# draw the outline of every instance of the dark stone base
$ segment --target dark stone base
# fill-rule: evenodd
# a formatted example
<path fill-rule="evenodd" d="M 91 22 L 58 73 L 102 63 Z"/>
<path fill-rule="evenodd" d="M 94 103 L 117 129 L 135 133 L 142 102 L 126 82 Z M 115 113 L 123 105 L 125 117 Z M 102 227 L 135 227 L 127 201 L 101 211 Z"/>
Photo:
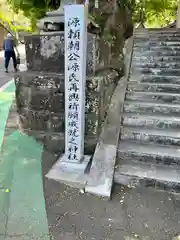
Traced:
<path fill-rule="evenodd" d="M 64 116 L 65 108 L 64 69 L 64 33 L 56 33 L 51 35 L 31 36 L 27 36 L 25 39 L 27 62 L 27 71 L 18 73 L 15 78 L 16 90 L 16 98 L 17 110 L 19 114 L 19 125 L 22 131 L 34 137 L 39 141 L 43 142 L 44 146 L 51 152 L 59 154 L 64 151 L 64 139 L 65 125 Z M 88 34 L 87 48 L 86 95 L 85 120 L 85 154 L 89 155 L 93 154 L 97 141 L 109 104 L 113 92 L 119 77 L 116 71 L 106 67 L 111 63 L 111 47 L 103 40 L 99 39 L 94 35 Z M 102 69 L 98 71 L 97 69 Z"/>
<path fill-rule="evenodd" d="M 21 130 L 25 133 L 29 135 L 34 136 L 36 140 L 41 141 L 47 149 L 51 152 L 58 153 L 62 153 L 64 150 L 64 134 L 65 130 L 64 113 L 65 108 L 64 105 L 64 77 L 62 74 L 27 71 L 28 72 L 17 73 L 19 74 L 15 77 L 16 91 L 16 99 L 17 109 L 19 116 L 19 125 Z M 99 118 L 98 113 L 99 101 L 99 97 L 97 93 L 91 94 L 92 92 L 90 87 L 88 87 L 86 115 L 85 118 L 85 154 L 92 154 L 94 150 L 97 140 L 98 132 L 97 130 Z M 97 88 L 97 84 L 94 84 L 94 88 Z"/>

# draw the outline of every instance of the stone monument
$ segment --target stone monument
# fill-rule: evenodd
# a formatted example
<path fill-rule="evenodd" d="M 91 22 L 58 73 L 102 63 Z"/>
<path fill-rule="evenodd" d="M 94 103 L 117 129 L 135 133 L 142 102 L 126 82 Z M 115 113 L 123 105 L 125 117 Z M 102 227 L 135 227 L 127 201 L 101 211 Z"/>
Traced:
<path fill-rule="evenodd" d="M 84 134 L 85 112 L 85 95 L 86 77 L 86 73 L 87 29 L 87 16 L 86 5 L 78 4 L 71 5 L 65 5 L 65 30 L 64 34 L 65 38 L 65 104 L 65 152 L 56 163 L 49 172 L 46 176 L 51 179 L 66 183 L 70 185 L 75 185 L 81 188 L 85 186 L 87 179 L 87 174 L 85 174 L 88 164 L 90 160 L 90 156 L 84 154 Z"/>
<path fill-rule="evenodd" d="M 17 73 L 15 77 L 16 91 L 16 102 L 19 115 L 19 121 L 20 129 L 25 133 L 32 136 L 37 140 L 42 142 L 47 150 L 57 156 L 61 155 L 65 150 L 65 83 L 64 70 L 65 66 L 64 61 L 64 15 L 63 13 L 64 5 L 74 3 L 74 1 L 64 1 L 58 10 L 47 14 L 47 16 L 39 21 L 38 25 L 41 31 L 40 35 L 25 36 L 27 71 Z M 109 44 L 100 39 L 95 35 L 88 33 L 87 48 L 86 75 L 86 84 L 85 88 L 86 93 L 85 114 L 85 143 L 84 150 L 86 155 L 92 155 L 94 151 L 102 124 L 107 111 L 109 102 L 119 77 L 116 72 L 111 69 L 102 68 L 111 61 L 111 49 Z M 96 69 L 102 69 L 99 71 Z"/>

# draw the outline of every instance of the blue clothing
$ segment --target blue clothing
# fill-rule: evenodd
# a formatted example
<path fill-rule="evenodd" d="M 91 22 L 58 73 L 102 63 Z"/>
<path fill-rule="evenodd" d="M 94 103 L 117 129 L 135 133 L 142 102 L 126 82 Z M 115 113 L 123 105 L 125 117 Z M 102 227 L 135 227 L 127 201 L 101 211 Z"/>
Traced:
<path fill-rule="evenodd" d="M 6 50 L 5 53 L 5 67 L 7 71 L 8 69 L 9 64 L 11 57 L 13 61 L 13 64 L 15 71 L 17 67 L 17 61 L 16 56 L 14 50 L 12 51 L 13 50 L 8 51 L 10 50 Z"/>
<path fill-rule="evenodd" d="M 17 61 L 15 51 L 14 52 L 15 43 L 14 39 L 11 37 L 7 37 L 4 41 L 3 47 L 5 52 L 5 67 L 7 72 L 8 70 L 8 68 L 11 57 L 13 60 L 14 69 L 16 70 L 17 65 Z"/>
<path fill-rule="evenodd" d="M 12 38 L 6 38 L 4 41 L 4 46 L 3 47 L 5 51 L 14 51 L 15 43 L 14 44 L 14 39 Z"/>

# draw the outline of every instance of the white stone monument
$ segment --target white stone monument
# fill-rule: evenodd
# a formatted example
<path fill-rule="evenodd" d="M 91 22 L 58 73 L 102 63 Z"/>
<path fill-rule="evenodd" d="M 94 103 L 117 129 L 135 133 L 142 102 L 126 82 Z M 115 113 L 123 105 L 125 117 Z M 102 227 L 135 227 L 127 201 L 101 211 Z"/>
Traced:
<path fill-rule="evenodd" d="M 87 176 L 85 173 L 85 171 L 89 162 L 90 158 L 89 156 L 84 156 L 84 136 L 85 114 L 85 95 L 86 77 L 86 73 L 87 41 L 87 10 L 86 5 L 75 4 L 73 5 L 67 5 L 64 7 L 65 15 L 65 154 L 60 158 L 47 175 L 47 177 L 67 184 L 72 186 L 81 188 L 85 187 Z"/>

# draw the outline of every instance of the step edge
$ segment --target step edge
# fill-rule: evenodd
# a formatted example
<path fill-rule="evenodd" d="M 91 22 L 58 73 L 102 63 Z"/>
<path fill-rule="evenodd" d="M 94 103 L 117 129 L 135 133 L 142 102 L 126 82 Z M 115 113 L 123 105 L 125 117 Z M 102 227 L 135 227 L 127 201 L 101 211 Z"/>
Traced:
<path fill-rule="evenodd" d="M 176 157 L 179 158 L 180 156 L 180 151 L 180 147 L 176 146 L 159 144 L 148 144 L 148 142 L 141 144 L 143 143 L 131 140 L 122 140 L 124 139 L 120 140 L 117 151 L 119 153 L 123 153 L 128 151 L 131 152 L 142 153 L 146 154 L 150 153 L 156 155 L 162 151 L 162 153 L 158 155 L 163 156 L 169 156 L 174 157 L 178 152 L 179 156 Z M 167 154 L 171 153 L 170 154 L 170 155 Z M 159 151 L 154 151 L 157 150 Z"/>
<path fill-rule="evenodd" d="M 136 81 L 138 82 L 136 83 L 133 82 L 132 84 L 131 80 L 129 83 L 128 81 L 128 87 L 129 85 L 132 86 L 136 85 L 149 86 L 157 86 L 155 85 L 159 86 L 174 87 L 180 87 L 180 84 L 174 83 L 163 83 L 159 82 L 161 83 L 157 82 L 159 83 L 153 82 L 144 82 L 138 81 L 140 82 Z"/>
<path fill-rule="evenodd" d="M 164 168 L 158 169 L 161 167 L 154 164 L 140 163 L 138 163 L 136 167 L 133 168 L 132 165 L 130 168 L 130 164 L 123 164 L 115 169 L 115 174 L 124 175 L 131 177 L 145 178 L 154 179 L 159 181 L 172 182 L 176 183 L 180 183 L 180 170 L 179 166 L 177 170 L 177 168 L 171 169 L 165 165 Z M 140 168 L 139 166 L 139 170 L 137 169 L 138 167 L 139 164 L 142 167 Z M 146 165 L 147 169 L 143 166 L 141 165 Z M 171 178 L 170 175 L 170 171 L 171 173 Z M 163 176 L 164 174 L 164 178 Z"/>
<path fill-rule="evenodd" d="M 167 56 L 150 56 L 154 58 L 155 58 L 159 59 L 157 58 L 161 58 L 168 57 L 166 58 L 170 57 L 179 59 L 180 57 L 180 56 L 169 55 Z M 133 56 L 132 59 L 135 57 L 138 58 L 141 58 L 138 56 L 136 57 L 137 56 Z M 142 59 L 143 57 L 146 58 L 148 57 L 145 56 L 141 56 Z"/>
<path fill-rule="evenodd" d="M 166 107 L 164 106 L 169 107 L 179 107 L 180 109 L 180 105 L 179 104 L 175 104 L 161 103 L 156 102 L 158 101 L 154 102 L 150 101 L 145 101 L 131 100 L 125 100 L 124 102 L 124 106 L 127 102 L 127 104 L 135 104 L 148 105 L 159 106 Z"/>
<path fill-rule="evenodd" d="M 151 113 L 151 115 L 147 114 L 139 113 L 141 114 L 133 113 L 128 113 L 124 112 L 122 115 L 122 117 L 128 117 L 141 118 L 145 118 L 145 120 L 148 116 L 149 119 L 154 119 L 161 118 L 163 120 L 168 120 L 175 119 L 176 122 L 177 120 L 180 121 L 180 117 L 178 117 L 170 115 L 168 116 L 169 115 L 158 114 L 160 115 L 156 114 L 152 115 Z"/>
<path fill-rule="evenodd" d="M 146 74 L 142 74 L 140 75 L 146 77 L 144 76 L 156 78 L 158 77 L 159 79 L 160 77 L 165 78 L 171 78 L 180 79 L 180 76 L 174 75 L 160 76 L 162 75 L 155 75 L 147 73 Z M 132 76 L 133 78 L 133 75 L 130 75 L 129 80 L 130 80 Z"/>
<path fill-rule="evenodd" d="M 160 69 L 164 70 L 164 68 L 157 67 L 159 68 L 155 67 L 157 68 L 151 67 L 139 67 L 139 69 L 147 70 L 151 69 L 149 70 L 153 69 L 157 70 L 155 69 L 162 70 Z M 180 68 L 176 68 L 178 69 L 170 69 L 170 71 L 175 71 L 180 70 Z M 167 72 L 168 72 L 168 71 L 167 70 Z"/>
<path fill-rule="evenodd" d="M 173 183 L 180 184 L 180 177 L 179 179 L 178 175 L 180 175 L 180 172 L 177 173 L 177 177 L 178 178 L 174 178 L 174 174 L 171 175 L 173 175 L 172 178 L 170 177 L 166 174 L 163 174 L 166 176 L 162 177 L 159 176 L 161 176 L 157 170 L 152 173 L 155 175 L 150 174 L 150 173 L 145 175 L 145 173 L 144 175 L 142 170 L 142 175 L 138 174 L 135 175 L 133 171 L 132 176 L 131 174 L 126 172 L 127 173 L 121 173 L 119 169 L 117 168 L 115 169 L 114 178 L 116 182 L 118 178 L 118 176 L 126 176 L 130 178 L 148 179 L 160 181 Z M 169 169 L 167 172 L 169 173 Z"/>
<path fill-rule="evenodd" d="M 155 96 L 157 95 L 158 96 L 169 96 L 180 97 L 180 93 L 173 93 L 167 92 L 163 92 L 153 91 L 155 92 L 145 91 L 144 92 L 137 90 L 138 91 L 134 90 L 128 90 L 127 88 L 126 93 L 129 94 L 127 93 L 132 93 L 140 95 L 145 95 L 143 94 L 152 96 L 156 95 Z"/>
<path fill-rule="evenodd" d="M 145 135 L 147 132 L 147 135 L 159 136 L 170 137 L 179 138 L 180 140 L 180 133 L 179 136 L 176 136 L 176 134 L 178 134 L 177 130 L 171 129 L 165 129 L 165 132 L 164 129 L 157 128 L 155 129 L 143 127 L 133 126 L 135 127 L 131 126 L 122 126 L 122 132 L 124 131 L 128 131 L 133 132 L 133 131 L 137 134 L 139 133 L 140 134 L 144 133 Z M 154 132 L 156 131 L 157 133 Z"/>

